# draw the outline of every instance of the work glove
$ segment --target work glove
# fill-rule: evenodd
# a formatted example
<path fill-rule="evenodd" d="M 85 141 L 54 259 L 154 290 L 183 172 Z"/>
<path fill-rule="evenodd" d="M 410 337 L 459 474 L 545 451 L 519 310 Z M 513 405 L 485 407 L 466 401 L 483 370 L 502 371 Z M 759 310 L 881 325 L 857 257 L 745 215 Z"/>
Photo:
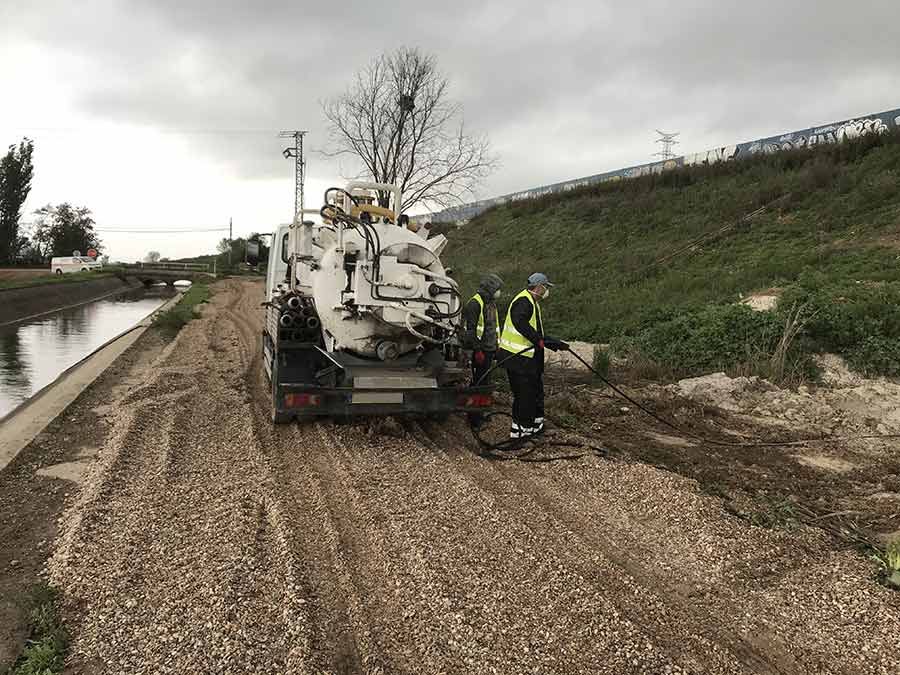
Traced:
<path fill-rule="evenodd" d="M 555 338 L 546 336 L 544 342 L 547 348 L 553 351 L 569 351 L 569 344 L 562 340 Z"/>
<path fill-rule="evenodd" d="M 474 352 L 473 359 L 474 363 L 478 366 L 484 365 L 486 358 L 485 352 L 479 350 Z"/>

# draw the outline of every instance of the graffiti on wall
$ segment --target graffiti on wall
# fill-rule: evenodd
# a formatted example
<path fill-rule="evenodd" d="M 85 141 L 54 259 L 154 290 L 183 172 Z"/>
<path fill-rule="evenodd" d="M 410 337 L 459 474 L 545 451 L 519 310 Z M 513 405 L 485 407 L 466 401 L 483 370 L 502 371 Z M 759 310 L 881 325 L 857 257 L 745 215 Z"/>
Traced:
<path fill-rule="evenodd" d="M 450 208 L 442 211 L 416 217 L 418 221 L 432 220 L 438 222 L 468 220 L 489 208 L 512 201 L 537 198 L 549 194 L 571 190 L 599 183 L 659 173 L 679 167 L 722 162 L 743 158 L 761 153 L 767 154 L 810 147 L 820 144 L 841 142 L 872 134 L 883 134 L 900 128 L 900 108 L 890 111 L 851 119 L 734 145 L 724 146 L 659 162 L 644 164 L 544 186 Z"/>

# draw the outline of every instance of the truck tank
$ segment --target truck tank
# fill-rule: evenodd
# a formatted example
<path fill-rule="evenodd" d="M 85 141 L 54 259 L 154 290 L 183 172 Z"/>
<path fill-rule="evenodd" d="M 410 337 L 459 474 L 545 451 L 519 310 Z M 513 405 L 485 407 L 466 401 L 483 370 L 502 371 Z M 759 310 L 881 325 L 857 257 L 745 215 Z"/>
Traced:
<path fill-rule="evenodd" d="M 447 241 L 442 235 L 429 238 L 427 232 L 412 225 L 396 206 L 402 203 L 399 190 L 392 185 L 354 182 L 344 188 L 328 189 L 318 223 L 308 218 L 316 211 L 299 212 L 292 223 L 276 230 L 270 252 L 266 296 L 266 320 L 263 338 L 264 367 L 272 385 L 273 421 L 280 422 L 313 416 L 351 417 L 361 415 L 410 414 L 442 415 L 454 411 L 483 407 L 491 403 L 489 386 L 470 387 L 467 371 L 456 366 L 462 299 L 457 285 L 439 259 Z M 376 197 L 389 194 L 394 208 L 376 205 Z"/>

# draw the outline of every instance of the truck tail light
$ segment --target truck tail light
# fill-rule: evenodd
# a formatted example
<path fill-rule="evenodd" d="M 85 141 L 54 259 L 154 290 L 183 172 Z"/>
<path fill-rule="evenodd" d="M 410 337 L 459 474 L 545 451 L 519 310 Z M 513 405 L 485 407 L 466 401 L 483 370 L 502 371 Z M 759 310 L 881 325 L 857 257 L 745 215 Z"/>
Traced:
<path fill-rule="evenodd" d="M 493 405 L 493 399 L 491 394 L 472 394 L 461 396 L 458 400 L 459 407 L 469 408 L 482 407 L 487 407 Z"/>
<path fill-rule="evenodd" d="M 285 395 L 285 404 L 288 408 L 311 407 L 319 406 L 321 402 L 321 396 L 307 393 L 289 393 Z"/>

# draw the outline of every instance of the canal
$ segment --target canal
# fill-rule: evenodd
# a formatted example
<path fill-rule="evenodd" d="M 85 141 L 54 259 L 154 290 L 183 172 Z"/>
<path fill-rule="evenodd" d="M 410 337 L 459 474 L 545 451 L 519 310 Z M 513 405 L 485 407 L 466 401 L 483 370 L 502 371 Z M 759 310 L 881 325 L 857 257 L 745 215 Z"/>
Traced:
<path fill-rule="evenodd" d="M 144 290 L 134 291 L 49 315 L 0 328 L 0 421 L 64 372 L 109 340 L 135 325 L 162 305 L 175 293 L 174 289 L 161 286 Z"/>

